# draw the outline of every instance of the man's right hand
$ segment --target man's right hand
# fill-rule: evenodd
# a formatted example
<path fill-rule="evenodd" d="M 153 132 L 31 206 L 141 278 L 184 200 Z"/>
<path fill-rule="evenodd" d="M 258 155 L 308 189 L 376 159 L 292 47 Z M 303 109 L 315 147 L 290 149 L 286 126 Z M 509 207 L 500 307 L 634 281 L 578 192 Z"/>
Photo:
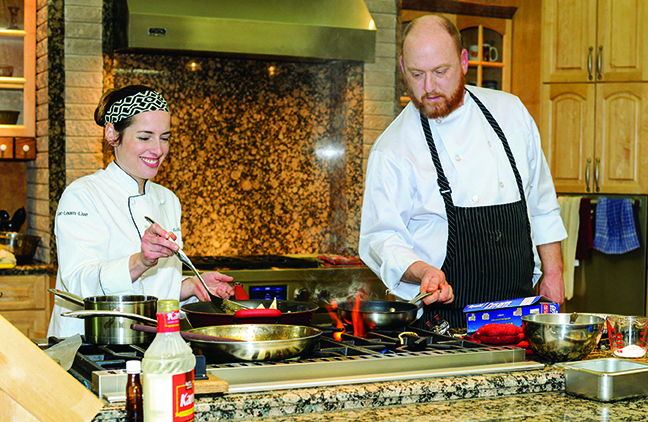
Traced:
<path fill-rule="evenodd" d="M 420 284 L 420 292 L 434 292 L 423 299 L 423 303 L 427 305 L 437 302 L 446 304 L 451 303 L 454 299 L 453 288 L 448 284 L 444 273 L 439 269 L 422 261 L 415 261 L 406 271 L 402 278 L 404 281 L 415 284 Z"/>

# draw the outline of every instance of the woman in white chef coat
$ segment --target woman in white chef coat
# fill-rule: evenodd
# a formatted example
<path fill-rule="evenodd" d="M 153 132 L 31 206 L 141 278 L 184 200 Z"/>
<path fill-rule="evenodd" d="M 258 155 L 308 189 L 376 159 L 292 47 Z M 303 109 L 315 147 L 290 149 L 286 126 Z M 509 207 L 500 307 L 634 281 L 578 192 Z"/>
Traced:
<path fill-rule="evenodd" d="M 181 301 L 210 300 L 207 292 L 195 277 L 183 278 L 181 262 L 172 254 L 182 246 L 181 229 L 181 206 L 178 198 L 168 189 L 150 181 L 157 173 L 168 153 L 170 140 L 170 116 L 167 104 L 163 96 L 150 87 L 135 85 L 107 91 L 100 100 L 95 112 L 95 122 L 104 128 L 105 143 L 113 149 L 115 158 L 105 169 L 76 180 L 67 187 L 60 199 L 55 219 L 55 231 L 58 258 L 57 289 L 73 293 L 81 297 L 138 294 L 155 296 L 159 299 L 177 299 Z M 74 305 L 57 297 L 47 336 L 67 337 L 84 331 L 83 320 L 61 316 L 62 312 L 73 310 Z M 227 299 L 235 292 L 227 282 L 232 281 L 231 277 L 215 272 L 202 274 L 212 292 Z M 150 225 L 145 219 L 147 215 L 159 224 Z"/>

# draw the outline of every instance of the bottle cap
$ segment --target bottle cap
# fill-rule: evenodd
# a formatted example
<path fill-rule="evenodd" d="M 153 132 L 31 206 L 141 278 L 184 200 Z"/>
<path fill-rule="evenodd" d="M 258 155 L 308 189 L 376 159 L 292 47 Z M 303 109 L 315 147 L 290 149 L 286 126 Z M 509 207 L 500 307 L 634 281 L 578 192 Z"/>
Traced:
<path fill-rule="evenodd" d="M 129 374 L 136 374 L 141 372 L 141 362 L 138 360 L 130 360 L 126 362 L 126 372 Z"/>
<path fill-rule="evenodd" d="M 163 299 L 158 301 L 157 308 L 157 313 L 168 313 L 174 311 L 178 311 L 179 309 L 179 304 L 178 300 L 167 299 Z"/>

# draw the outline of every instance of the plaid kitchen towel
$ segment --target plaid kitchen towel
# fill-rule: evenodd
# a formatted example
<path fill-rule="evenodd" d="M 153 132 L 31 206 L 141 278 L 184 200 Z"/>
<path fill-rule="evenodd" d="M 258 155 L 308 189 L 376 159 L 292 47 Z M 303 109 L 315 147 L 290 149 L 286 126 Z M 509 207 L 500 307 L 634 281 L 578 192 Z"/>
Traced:
<path fill-rule="evenodd" d="M 611 254 L 622 254 L 640 247 L 635 227 L 632 200 L 628 198 L 613 198 L 599 197 L 596 213 L 596 220 L 594 244 L 594 248 L 604 253 Z"/>

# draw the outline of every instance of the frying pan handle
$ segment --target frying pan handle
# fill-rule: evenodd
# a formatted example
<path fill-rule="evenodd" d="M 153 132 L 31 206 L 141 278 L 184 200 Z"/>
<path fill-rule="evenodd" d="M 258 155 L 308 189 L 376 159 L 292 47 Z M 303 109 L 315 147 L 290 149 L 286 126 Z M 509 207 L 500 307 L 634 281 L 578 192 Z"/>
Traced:
<path fill-rule="evenodd" d="M 243 309 L 235 312 L 234 317 L 235 323 L 246 323 L 245 320 L 250 320 L 259 318 L 268 319 L 275 319 L 275 323 L 278 321 L 282 314 L 282 312 L 278 309 Z"/>

